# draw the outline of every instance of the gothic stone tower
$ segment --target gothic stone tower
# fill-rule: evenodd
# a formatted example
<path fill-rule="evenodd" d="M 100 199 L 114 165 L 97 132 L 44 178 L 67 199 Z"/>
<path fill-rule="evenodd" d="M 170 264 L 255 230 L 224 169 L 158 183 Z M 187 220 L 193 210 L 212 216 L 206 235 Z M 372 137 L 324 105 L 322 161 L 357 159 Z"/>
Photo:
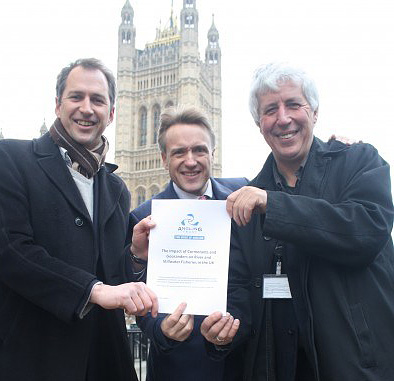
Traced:
<path fill-rule="evenodd" d="M 140 50 L 135 47 L 135 38 L 136 32 L 133 22 L 135 12 L 127 0 L 121 12 L 122 21 L 119 28 L 118 41 L 118 60 L 117 83 L 118 87 L 115 160 L 119 166 L 118 173 L 126 183 L 131 193 L 133 208 L 164 189 L 169 180 L 167 171 L 163 168 L 157 142 L 157 136 L 160 112 L 167 107 L 177 105 L 197 105 L 206 113 L 214 129 L 217 141 L 213 171 L 213 176 L 220 176 L 222 167 L 221 156 L 221 53 L 219 45 L 219 35 L 213 21 L 208 33 L 208 38 L 204 61 L 200 60 L 198 42 L 198 12 L 196 8 L 196 0 L 183 0 L 183 7 L 180 14 L 180 29 L 172 11 L 170 19 L 164 28 L 158 28 L 154 42 L 147 43 L 144 50 Z"/>

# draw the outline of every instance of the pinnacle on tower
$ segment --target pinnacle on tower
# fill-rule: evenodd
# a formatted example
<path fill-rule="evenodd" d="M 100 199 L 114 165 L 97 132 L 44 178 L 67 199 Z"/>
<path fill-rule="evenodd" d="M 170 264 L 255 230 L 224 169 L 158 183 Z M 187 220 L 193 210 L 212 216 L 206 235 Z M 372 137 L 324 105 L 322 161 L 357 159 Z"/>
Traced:
<path fill-rule="evenodd" d="M 219 45 L 219 34 L 217 29 L 214 23 L 214 14 L 212 14 L 212 24 L 209 30 L 207 35 L 208 41 L 208 43 L 205 54 L 206 59 L 206 63 L 211 64 L 217 64 L 220 60 L 221 53 Z"/>
<path fill-rule="evenodd" d="M 45 117 L 42 125 L 40 129 L 40 136 L 42 136 L 48 132 L 48 129 L 45 122 Z"/>

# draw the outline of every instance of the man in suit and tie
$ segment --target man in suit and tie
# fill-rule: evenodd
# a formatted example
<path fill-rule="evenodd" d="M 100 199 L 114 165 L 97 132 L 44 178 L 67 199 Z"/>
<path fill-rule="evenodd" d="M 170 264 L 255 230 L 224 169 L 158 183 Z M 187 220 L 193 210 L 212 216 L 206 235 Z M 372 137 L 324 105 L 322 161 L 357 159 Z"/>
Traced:
<path fill-rule="evenodd" d="M 247 179 L 243 178 L 223 179 L 211 177 L 211 173 L 215 148 L 215 138 L 211 125 L 203 113 L 197 109 L 189 108 L 171 108 L 162 112 L 158 138 L 158 142 L 164 166 L 169 172 L 171 180 L 164 191 L 153 197 L 155 199 L 196 199 L 200 198 L 224 200 L 232 192 L 247 184 Z M 149 337 L 152 343 L 148 360 L 147 381 L 200 381 L 237 380 L 241 370 L 242 357 L 236 352 L 226 365 L 224 360 L 214 361 L 207 356 L 204 340 L 200 332 L 200 326 L 204 316 L 183 315 L 186 306 L 183 302 L 171 315 L 154 318 L 149 314 L 137 320 L 143 332 Z M 131 248 L 134 273 L 140 279 L 144 278 L 147 258 L 148 239 L 147 235 L 154 222 L 148 217 L 151 213 L 151 200 L 148 200 L 130 213 L 130 224 L 134 230 Z M 230 317 L 224 317 L 232 324 L 238 325 L 239 322 Z"/>
<path fill-rule="evenodd" d="M 145 314 L 150 310 L 154 316 L 157 311 L 157 299 L 144 283 L 126 283 L 126 265 L 130 258 L 124 255 L 129 211 L 129 194 L 123 181 L 112 173 L 117 167 L 104 162 L 109 143 L 102 134 L 114 117 L 115 80 L 111 72 L 97 59 L 80 59 L 61 70 L 56 85 L 56 119 L 49 132 L 36 141 L 1 140 L 0 148 L 0 379 L 10 381 L 28 380 L 33 381 L 136 381 L 125 328 L 124 311 L 131 314 Z"/>

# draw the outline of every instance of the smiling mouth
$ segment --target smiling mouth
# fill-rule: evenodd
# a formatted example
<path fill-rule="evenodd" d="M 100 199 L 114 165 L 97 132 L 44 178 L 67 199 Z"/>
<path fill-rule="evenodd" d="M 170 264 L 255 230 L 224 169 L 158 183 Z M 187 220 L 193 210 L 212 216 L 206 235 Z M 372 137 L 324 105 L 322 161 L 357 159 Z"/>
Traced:
<path fill-rule="evenodd" d="M 89 127 L 94 125 L 95 123 L 96 122 L 81 120 L 75 120 L 76 123 L 81 126 L 85 127 Z"/>
<path fill-rule="evenodd" d="M 278 138 L 285 140 L 290 139 L 295 136 L 298 132 L 299 131 L 292 131 L 294 132 L 285 133 L 287 134 L 278 135 Z"/>
<path fill-rule="evenodd" d="M 197 175 L 201 172 L 199 171 L 195 171 L 191 172 L 182 172 L 182 175 L 189 177 L 192 177 Z"/>

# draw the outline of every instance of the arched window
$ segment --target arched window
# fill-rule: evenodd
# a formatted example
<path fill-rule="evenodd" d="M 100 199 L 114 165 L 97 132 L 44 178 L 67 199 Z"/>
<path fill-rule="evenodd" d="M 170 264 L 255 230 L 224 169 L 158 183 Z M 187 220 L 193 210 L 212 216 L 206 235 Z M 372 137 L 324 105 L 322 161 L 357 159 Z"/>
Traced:
<path fill-rule="evenodd" d="M 194 16 L 190 14 L 189 14 L 185 16 L 185 28 L 194 28 Z"/>
<path fill-rule="evenodd" d="M 145 189 L 141 187 L 137 189 L 137 206 L 143 203 L 146 199 Z"/>
<path fill-rule="evenodd" d="M 160 192 L 159 188 L 155 185 L 152 185 L 150 189 L 150 198 L 154 197 L 156 195 Z"/>
<path fill-rule="evenodd" d="M 175 104 L 171 101 L 168 101 L 165 106 L 165 108 L 173 107 L 174 105 Z"/>
<path fill-rule="evenodd" d="M 153 130 L 152 139 L 152 144 L 156 144 L 157 142 L 159 125 L 160 121 L 160 106 L 156 104 L 157 105 L 154 105 L 152 112 L 153 117 L 152 124 L 152 132 Z"/>
<path fill-rule="evenodd" d="M 145 146 L 147 142 L 147 111 L 145 107 L 143 107 L 140 109 L 139 116 L 139 146 Z"/>

